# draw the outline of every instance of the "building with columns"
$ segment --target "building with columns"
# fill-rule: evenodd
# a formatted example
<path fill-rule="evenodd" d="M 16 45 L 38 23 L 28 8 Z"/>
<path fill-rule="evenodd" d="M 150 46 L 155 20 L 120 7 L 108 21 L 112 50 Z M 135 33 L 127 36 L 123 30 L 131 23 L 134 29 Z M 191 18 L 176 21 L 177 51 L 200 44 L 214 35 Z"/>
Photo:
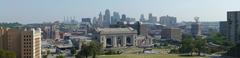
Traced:
<path fill-rule="evenodd" d="M 97 28 L 95 34 L 95 38 L 101 43 L 102 43 L 104 48 L 115 48 L 126 47 L 137 46 L 136 42 L 138 41 L 136 41 L 137 35 L 137 31 L 132 28 L 128 27 L 129 28 Z"/>

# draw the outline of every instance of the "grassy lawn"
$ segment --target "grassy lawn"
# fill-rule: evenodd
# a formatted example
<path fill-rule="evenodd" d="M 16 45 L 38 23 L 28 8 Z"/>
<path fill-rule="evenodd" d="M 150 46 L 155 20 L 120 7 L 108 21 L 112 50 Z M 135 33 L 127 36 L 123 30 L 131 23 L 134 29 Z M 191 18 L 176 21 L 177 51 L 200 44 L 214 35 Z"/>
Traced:
<path fill-rule="evenodd" d="M 152 54 L 130 54 L 126 55 L 102 55 L 97 57 L 100 58 L 207 58 L 205 57 L 184 57 L 176 55 L 166 55 Z"/>

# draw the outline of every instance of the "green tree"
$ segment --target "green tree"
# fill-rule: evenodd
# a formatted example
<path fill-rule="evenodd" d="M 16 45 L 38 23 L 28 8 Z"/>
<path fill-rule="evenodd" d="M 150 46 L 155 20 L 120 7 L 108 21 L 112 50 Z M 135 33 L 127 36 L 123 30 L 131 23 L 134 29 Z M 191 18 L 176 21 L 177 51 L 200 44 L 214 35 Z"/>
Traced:
<path fill-rule="evenodd" d="M 0 50 L 0 58 L 4 58 L 5 56 L 5 51 L 1 49 Z"/>
<path fill-rule="evenodd" d="M 197 49 L 198 56 L 200 56 L 202 51 L 203 53 L 206 49 L 207 43 L 206 39 L 202 39 L 201 37 L 197 37 L 195 40 L 195 44 L 194 42 L 195 46 L 196 50 Z"/>
<path fill-rule="evenodd" d="M 76 58 L 83 58 L 81 57 L 88 58 L 89 56 L 93 56 L 91 57 L 96 58 L 96 55 L 101 54 L 102 46 L 102 45 L 95 41 L 93 41 L 87 44 L 83 44 L 80 51 L 79 53 L 78 51 L 78 55 L 77 53 Z"/>
<path fill-rule="evenodd" d="M 180 53 L 190 53 L 191 57 L 195 51 L 196 52 L 198 53 L 198 56 L 200 56 L 202 51 L 203 52 L 204 52 L 207 42 L 206 40 L 201 38 L 202 37 L 191 38 L 193 37 L 185 37 L 187 38 L 183 39 L 181 48 L 179 49 L 180 51 Z"/>
<path fill-rule="evenodd" d="M 192 37 L 188 37 L 183 39 L 181 48 L 179 49 L 180 51 L 180 53 L 191 53 L 192 51 L 192 49 L 194 45 L 192 45 L 193 41 L 193 38 Z"/>
<path fill-rule="evenodd" d="M 71 53 L 72 55 L 76 54 L 76 49 L 75 48 L 71 48 Z"/>
<path fill-rule="evenodd" d="M 225 37 L 220 34 L 221 33 L 215 32 L 211 32 L 208 37 L 208 42 L 211 42 L 218 45 L 227 46 L 233 46 L 235 45 L 231 42 L 229 41 L 231 40 L 229 40 Z"/>
<path fill-rule="evenodd" d="M 4 50 L 0 50 L 0 58 L 16 58 L 16 54 L 13 52 Z"/>
<path fill-rule="evenodd" d="M 62 55 L 58 55 L 58 56 L 55 57 L 57 58 L 66 58 Z"/>

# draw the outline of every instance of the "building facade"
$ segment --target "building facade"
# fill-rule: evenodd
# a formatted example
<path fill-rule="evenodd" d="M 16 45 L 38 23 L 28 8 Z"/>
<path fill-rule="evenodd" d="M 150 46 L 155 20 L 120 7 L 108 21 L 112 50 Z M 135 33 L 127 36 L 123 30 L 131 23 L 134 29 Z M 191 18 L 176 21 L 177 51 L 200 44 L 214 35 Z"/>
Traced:
<path fill-rule="evenodd" d="M 228 25 L 227 21 L 222 21 L 218 24 L 220 24 L 219 30 L 220 34 L 226 37 L 227 37 L 228 31 Z"/>
<path fill-rule="evenodd" d="M 140 22 L 145 22 L 146 21 L 144 15 L 142 13 L 140 16 Z"/>
<path fill-rule="evenodd" d="M 117 24 L 117 22 L 120 22 L 120 18 L 121 20 L 119 13 L 117 12 L 113 12 L 113 16 L 111 16 L 111 24 Z"/>
<path fill-rule="evenodd" d="M 116 48 L 123 47 L 132 46 L 136 46 L 136 41 L 137 31 L 131 28 L 97 28 L 96 31 L 95 36 L 96 34 L 96 39 L 101 43 L 102 43 L 104 48 Z"/>
<path fill-rule="evenodd" d="M 181 29 L 175 28 L 165 28 L 167 29 L 163 29 L 161 33 L 161 38 L 164 39 L 176 41 L 181 41 L 182 39 L 182 34 Z"/>
<path fill-rule="evenodd" d="M 227 12 L 227 21 L 229 30 L 228 28 L 228 30 L 229 36 L 228 37 L 232 42 L 237 43 L 239 44 L 240 42 L 240 24 L 239 26 L 240 22 L 240 11 L 231 11 Z"/>
<path fill-rule="evenodd" d="M 82 22 L 90 23 L 91 25 L 91 18 L 82 18 Z"/>
<path fill-rule="evenodd" d="M 103 18 L 103 26 L 105 27 L 109 27 L 109 26 L 111 23 L 111 19 L 110 10 L 108 8 L 105 12 L 105 14 Z"/>
<path fill-rule="evenodd" d="M 160 24 L 162 24 L 168 26 L 175 26 L 177 23 L 177 18 L 172 16 L 167 16 L 169 15 L 160 17 L 160 22 L 159 20 Z"/>
<path fill-rule="evenodd" d="M 2 49 L 12 51 L 16 53 L 17 58 L 41 58 L 41 30 L 40 28 L 36 29 L 9 29 L 1 28 L 0 30 L 1 34 L 0 35 L 3 35 L 0 38 L 0 45 L 1 45 L 0 49 Z"/>

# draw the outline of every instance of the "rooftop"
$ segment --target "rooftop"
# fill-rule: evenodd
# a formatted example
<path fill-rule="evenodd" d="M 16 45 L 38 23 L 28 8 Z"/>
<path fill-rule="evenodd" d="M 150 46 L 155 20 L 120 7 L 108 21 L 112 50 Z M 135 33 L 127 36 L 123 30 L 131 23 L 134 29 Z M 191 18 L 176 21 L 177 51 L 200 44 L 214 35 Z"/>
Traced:
<path fill-rule="evenodd" d="M 130 27 L 126 28 L 98 28 L 95 30 L 101 34 L 122 34 L 133 33 L 137 33 L 137 31 Z"/>

